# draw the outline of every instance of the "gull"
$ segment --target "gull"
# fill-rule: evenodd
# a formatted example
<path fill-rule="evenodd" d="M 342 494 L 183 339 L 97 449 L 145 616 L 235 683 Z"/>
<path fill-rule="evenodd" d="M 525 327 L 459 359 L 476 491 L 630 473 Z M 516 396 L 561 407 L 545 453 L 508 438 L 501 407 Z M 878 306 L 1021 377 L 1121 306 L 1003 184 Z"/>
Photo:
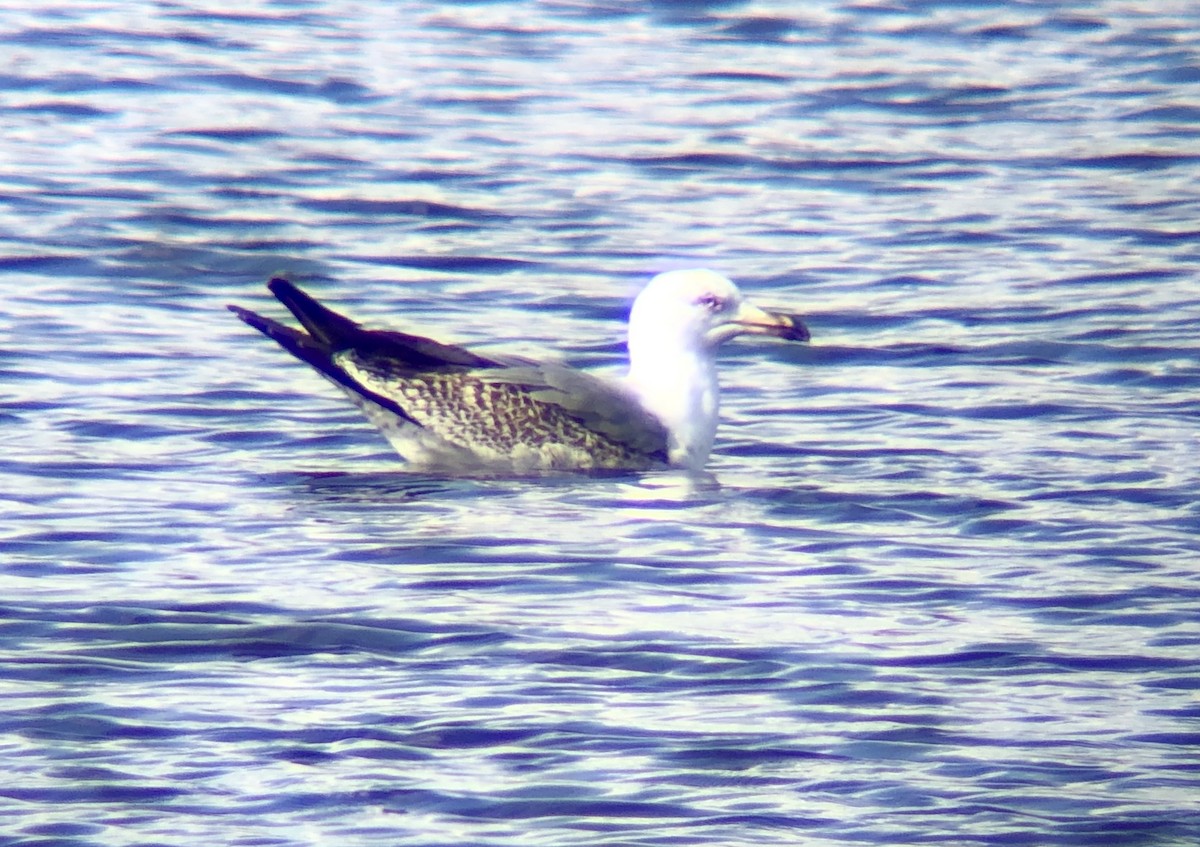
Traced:
<path fill-rule="evenodd" d="M 476 354 L 464 348 L 397 331 L 367 329 L 316 301 L 285 278 L 273 278 L 267 287 L 301 324 L 301 331 L 233 304 L 228 309 L 341 388 L 410 466 L 429 470 L 533 472 L 560 470 L 645 470 L 671 466 L 697 471 L 704 466 L 712 447 L 718 422 L 719 394 L 715 358 L 718 346 L 742 334 L 768 335 L 791 341 L 809 341 L 809 332 L 798 316 L 763 310 L 746 299 L 732 281 L 711 269 L 683 269 L 656 275 L 635 299 L 628 322 L 629 373 L 622 382 L 608 381 L 560 364 L 512 356 Z"/>

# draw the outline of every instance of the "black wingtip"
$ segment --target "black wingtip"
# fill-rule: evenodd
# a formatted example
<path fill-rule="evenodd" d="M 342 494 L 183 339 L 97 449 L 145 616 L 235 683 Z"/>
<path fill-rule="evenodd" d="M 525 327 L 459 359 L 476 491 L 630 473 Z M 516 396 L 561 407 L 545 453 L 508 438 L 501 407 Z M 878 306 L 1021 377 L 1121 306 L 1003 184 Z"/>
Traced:
<path fill-rule="evenodd" d="M 268 289 L 278 298 L 282 299 L 282 297 L 294 293 L 303 294 L 297 286 L 288 279 L 281 277 L 272 277 L 267 284 Z"/>
<path fill-rule="evenodd" d="M 334 349 L 344 349 L 363 332 L 357 323 L 321 304 L 284 277 L 273 277 L 268 283 L 268 289 L 296 318 L 313 338 Z"/>
<path fill-rule="evenodd" d="M 227 304 L 226 308 L 234 314 L 245 323 L 265 334 L 269 334 L 273 324 L 277 325 L 277 323 L 256 313 L 248 309 L 232 304 Z"/>
<path fill-rule="evenodd" d="M 791 323 L 790 331 L 782 336 L 785 340 L 807 343 L 811 341 L 811 332 L 805 323 L 797 315 L 784 315 Z"/>
<path fill-rule="evenodd" d="M 233 304 L 226 304 L 226 308 L 242 320 L 248 323 L 250 318 L 256 314 L 244 308 Z"/>
<path fill-rule="evenodd" d="M 386 335 L 362 330 L 357 324 L 319 304 L 286 279 L 276 276 L 267 285 L 274 295 L 300 320 L 307 332 L 296 329 L 236 305 L 228 304 L 227 308 L 243 321 L 277 343 L 287 351 L 348 391 L 386 409 L 407 420 L 411 420 L 403 409 L 395 401 L 368 390 L 334 361 L 335 353 L 356 341 L 370 340 L 373 336 Z"/>

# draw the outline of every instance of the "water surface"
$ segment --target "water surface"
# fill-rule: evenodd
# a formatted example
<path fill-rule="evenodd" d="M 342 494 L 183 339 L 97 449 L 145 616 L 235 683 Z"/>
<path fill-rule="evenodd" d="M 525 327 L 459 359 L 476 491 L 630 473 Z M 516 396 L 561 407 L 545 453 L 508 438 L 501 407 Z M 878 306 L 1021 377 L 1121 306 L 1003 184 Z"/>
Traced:
<path fill-rule="evenodd" d="M 1198 23 L 1189 4 L 910 4 L 658 3 L 649 5 L 256 3 L 237 8 L 104 2 L 1 12 L 4 176 L 0 202 L 0 489 L 2 493 L 0 811 L 5 844 L 756 845 L 1192 845 L 1199 838 L 1200 454 Z M 262 283 L 282 272 L 365 321 L 620 374 L 627 303 L 652 272 L 697 264 L 721 269 L 761 303 L 806 314 L 813 345 L 743 344 L 725 352 L 724 420 L 707 478 L 674 475 L 453 480 L 404 472 L 381 439 L 333 389 L 227 314 L 227 301 L 279 315 Z"/>

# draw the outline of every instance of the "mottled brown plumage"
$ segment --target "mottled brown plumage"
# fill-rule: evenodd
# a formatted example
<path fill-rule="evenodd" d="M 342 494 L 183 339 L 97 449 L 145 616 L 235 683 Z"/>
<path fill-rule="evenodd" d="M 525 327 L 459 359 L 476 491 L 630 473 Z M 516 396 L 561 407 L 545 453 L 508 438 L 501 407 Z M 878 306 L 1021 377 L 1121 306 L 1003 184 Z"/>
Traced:
<path fill-rule="evenodd" d="M 523 471 L 563 469 L 643 469 L 666 465 L 668 458 L 666 429 L 625 390 L 570 368 L 512 357 L 483 357 L 462 348 L 398 332 L 367 330 L 316 302 L 287 280 L 276 278 L 268 286 L 308 330 L 304 333 L 239 307 L 230 307 L 240 318 L 322 373 L 346 392 L 404 458 L 419 466 L 459 470 L 489 468 Z"/>
<path fill-rule="evenodd" d="M 597 383 L 584 395 L 566 393 L 555 388 L 547 377 L 547 367 L 510 360 L 510 366 L 441 372 L 413 372 L 384 357 L 365 357 L 349 350 L 333 359 L 364 388 L 395 400 L 410 421 L 489 464 L 514 462 L 530 468 L 643 468 L 667 462 L 665 430 L 654 420 L 632 405 L 631 399 Z M 590 405 L 602 402 L 633 417 L 633 421 L 614 420 L 612 414 L 601 416 Z"/>

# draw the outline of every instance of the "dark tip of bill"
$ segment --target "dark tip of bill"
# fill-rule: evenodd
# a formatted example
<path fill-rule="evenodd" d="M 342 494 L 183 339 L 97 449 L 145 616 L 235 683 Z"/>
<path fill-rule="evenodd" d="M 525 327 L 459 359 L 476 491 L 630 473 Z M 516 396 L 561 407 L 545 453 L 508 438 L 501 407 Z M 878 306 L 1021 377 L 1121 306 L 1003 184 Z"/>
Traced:
<path fill-rule="evenodd" d="M 788 315 L 788 318 L 791 323 L 791 328 L 784 336 L 785 339 L 790 341 L 807 342 L 811 340 L 811 335 L 809 330 L 805 324 L 797 317 Z"/>

